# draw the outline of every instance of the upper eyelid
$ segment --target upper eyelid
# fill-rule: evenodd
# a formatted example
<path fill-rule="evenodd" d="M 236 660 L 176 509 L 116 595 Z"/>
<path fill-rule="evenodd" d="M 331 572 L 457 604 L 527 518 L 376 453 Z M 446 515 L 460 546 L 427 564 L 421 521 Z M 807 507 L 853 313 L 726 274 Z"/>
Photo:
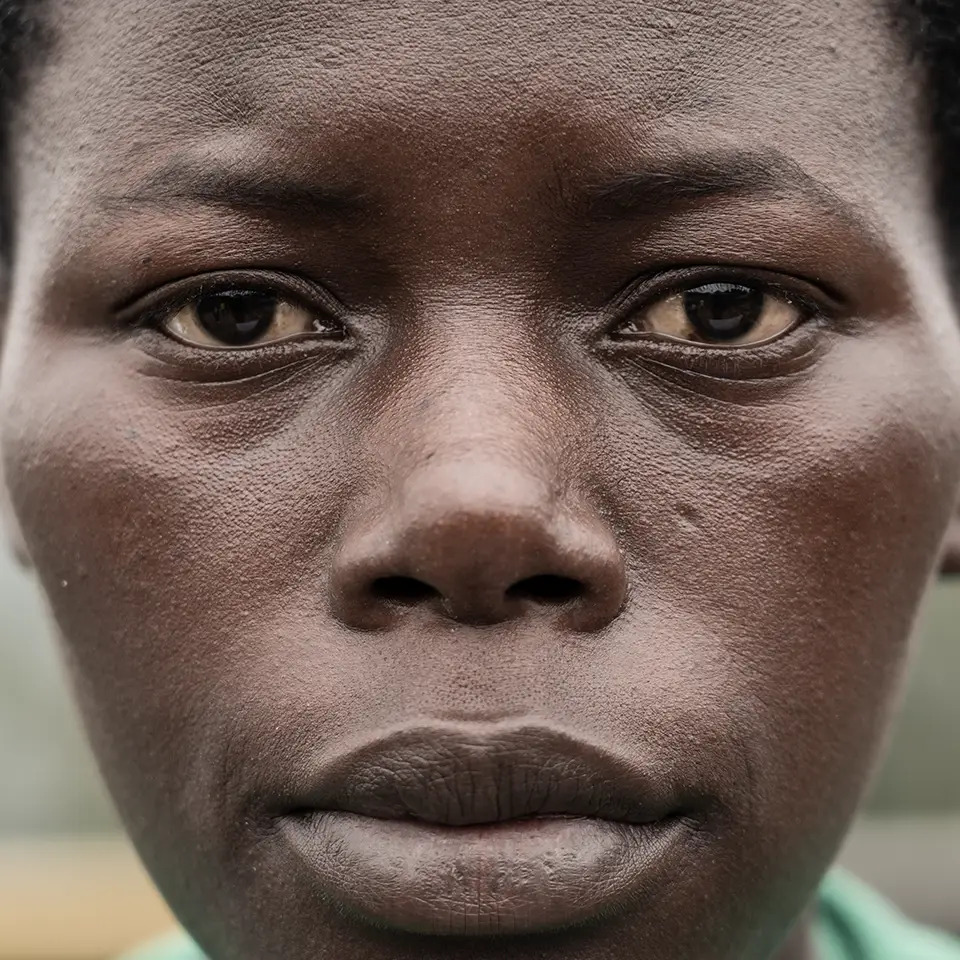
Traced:
<path fill-rule="evenodd" d="M 247 269 L 213 271 L 172 280 L 126 301 L 113 311 L 116 321 L 123 326 L 144 325 L 187 305 L 205 294 L 232 289 L 256 289 L 268 292 L 308 309 L 322 309 L 338 322 L 346 324 L 346 308 L 334 295 L 320 285 L 299 275 L 282 271 Z"/>
<path fill-rule="evenodd" d="M 706 283 L 724 281 L 756 286 L 771 294 L 779 294 L 781 297 L 818 313 L 841 312 L 846 308 L 846 300 L 835 291 L 827 288 L 821 283 L 806 278 L 779 273 L 770 269 L 731 264 L 693 264 L 648 273 L 632 281 L 618 294 L 613 303 L 614 327 L 632 314 L 665 298 Z"/>

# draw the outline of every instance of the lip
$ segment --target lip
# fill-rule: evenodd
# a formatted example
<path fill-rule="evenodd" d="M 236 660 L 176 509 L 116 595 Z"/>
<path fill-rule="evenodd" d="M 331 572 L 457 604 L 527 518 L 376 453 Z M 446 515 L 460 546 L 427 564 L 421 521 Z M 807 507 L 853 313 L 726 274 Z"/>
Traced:
<path fill-rule="evenodd" d="M 359 744 L 326 760 L 304 790 L 287 796 L 277 819 L 281 837 L 326 893 L 351 914 L 382 927 L 423 934 L 474 935 L 553 931 L 616 913 L 617 904 L 632 902 L 652 891 L 693 834 L 702 810 L 689 792 L 621 756 L 564 731 L 526 724 L 516 726 L 462 724 L 405 728 Z"/>

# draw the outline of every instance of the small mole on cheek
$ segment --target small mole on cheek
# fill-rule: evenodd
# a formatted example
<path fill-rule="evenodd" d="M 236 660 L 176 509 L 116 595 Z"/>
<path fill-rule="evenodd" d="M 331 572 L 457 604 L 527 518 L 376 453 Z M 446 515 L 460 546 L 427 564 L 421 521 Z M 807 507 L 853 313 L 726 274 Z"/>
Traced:
<path fill-rule="evenodd" d="M 699 530 L 700 526 L 700 517 L 698 509 L 690 503 L 678 503 L 675 508 L 682 525 L 691 530 Z"/>

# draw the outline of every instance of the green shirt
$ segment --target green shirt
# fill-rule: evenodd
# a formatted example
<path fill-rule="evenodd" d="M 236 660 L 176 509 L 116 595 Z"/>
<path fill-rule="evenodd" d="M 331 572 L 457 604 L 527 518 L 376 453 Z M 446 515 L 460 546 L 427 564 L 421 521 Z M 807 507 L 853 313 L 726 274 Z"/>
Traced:
<path fill-rule="evenodd" d="M 960 940 L 916 924 L 906 918 L 884 899 L 859 881 L 842 871 L 834 871 L 829 874 L 822 884 L 819 897 L 819 914 L 815 933 L 819 951 L 819 960 L 960 960 Z M 202 953 L 186 937 L 179 935 L 127 956 L 124 960 L 204 960 Z"/>

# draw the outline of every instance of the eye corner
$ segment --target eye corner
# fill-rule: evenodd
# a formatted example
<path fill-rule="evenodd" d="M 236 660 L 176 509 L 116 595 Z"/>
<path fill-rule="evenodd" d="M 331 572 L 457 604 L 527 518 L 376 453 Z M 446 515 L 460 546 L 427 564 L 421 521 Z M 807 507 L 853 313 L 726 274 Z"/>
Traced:
<path fill-rule="evenodd" d="M 643 329 L 636 323 L 635 311 L 628 316 L 619 317 L 605 327 L 601 335 L 601 340 L 616 343 L 634 342 L 640 340 L 648 340 L 653 338 L 649 331 Z"/>

